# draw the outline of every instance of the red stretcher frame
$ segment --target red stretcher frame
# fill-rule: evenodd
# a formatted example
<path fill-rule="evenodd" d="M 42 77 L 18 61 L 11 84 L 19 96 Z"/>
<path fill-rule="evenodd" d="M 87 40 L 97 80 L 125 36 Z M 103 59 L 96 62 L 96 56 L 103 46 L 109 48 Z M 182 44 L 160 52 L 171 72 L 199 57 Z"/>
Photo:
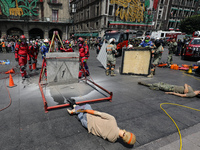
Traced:
<path fill-rule="evenodd" d="M 48 106 L 43 90 L 43 85 L 45 84 L 41 84 L 43 71 L 44 67 L 44 63 L 45 61 L 43 58 L 42 66 L 39 78 L 39 88 L 41 92 L 42 98 L 43 100 L 45 113 L 46 113 L 51 110 L 61 108 L 70 106 L 70 104 L 69 103 L 65 104 L 52 106 Z M 113 93 L 109 91 L 92 81 L 88 79 L 87 78 L 85 71 L 85 70 L 81 61 L 80 60 L 81 64 L 82 69 L 83 67 L 84 73 L 84 79 L 81 80 L 86 80 L 84 81 L 89 82 L 96 86 L 108 94 L 110 95 L 107 97 L 97 99 L 87 100 L 79 102 L 76 102 L 76 104 L 90 103 L 99 101 L 108 100 L 111 102 L 112 102 L 112 99 Z M 76 58 L 78 57 L 56 57 L 52 58 L 45 58 L 48 59 L 63 59 Z"/>

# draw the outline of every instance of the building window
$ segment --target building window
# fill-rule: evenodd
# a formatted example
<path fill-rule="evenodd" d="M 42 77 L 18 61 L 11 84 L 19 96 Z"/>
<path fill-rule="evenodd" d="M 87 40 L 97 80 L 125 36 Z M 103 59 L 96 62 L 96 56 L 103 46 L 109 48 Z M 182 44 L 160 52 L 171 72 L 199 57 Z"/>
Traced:
<path fill-rule="evenodd" d="M 96 16 L 99 16 L 99 6 L 96 6 Z"/>
<path fill-rule="evenodd" d="M 52 20 L 53 22 L 57 22 L 58 20 L 58 10 L 52 10 Z"/>
<path fill-rule="evenodd" d="M 52 3 L 58 3 L 58 0 L 51 0 Z"/>
<path fill-rule="evenodd" d="M 106 6 L 105 10 L 105 14 L 107 14 L 108 1 L 109 0 L 106 0 L 106 4 L 105 8 Z"/>
<path fill-rule="evenodd" d="M 87 10 L 87 17 L 89 20 L 89 10 Z"/>
<path fill-rule="evenodd" d="M 162 1 L 159 3 L 164 4 L 164 0 L 160 0 Z"/>
<path fill-rule="evenodd" d="M 80 19 L 81 21 L 85 18 L 83 18 L 83 13 L 81 13 L 81 17 Z"/>
<path fill-rule="evenodd" d="M 89 25 L 87 22 L 87 27 L 88 29 Z"/>
<path fill-rule="evenodd" d="M 109 15 L 112 15 L 113 11 L 113 5 L 109 5 Z"/>
<path fill-rule="evenodd" d="M 98 22 L 96 22 L 96 28 L 98 28 Z"/>

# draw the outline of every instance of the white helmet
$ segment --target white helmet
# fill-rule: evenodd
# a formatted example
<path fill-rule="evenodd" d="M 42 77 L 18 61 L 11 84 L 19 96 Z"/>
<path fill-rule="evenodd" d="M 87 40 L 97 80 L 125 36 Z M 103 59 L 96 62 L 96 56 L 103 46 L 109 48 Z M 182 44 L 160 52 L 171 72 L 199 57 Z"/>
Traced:
<path fill-rule="evenodd" d="M 133 45 L 129 44 L 128 47 L 128 49 L 132 49 L 133 47 Z"/>
<path fill-rule="evenodd" d="M 48 39 L 45 39 L 44 42 L 47 43 L 49 42 Z"/>
<path fill-rule="evenodd" d="M 109 43 L 111 43 L 116 40 L 113 38 L 112 37 L 109 41 Z"/>

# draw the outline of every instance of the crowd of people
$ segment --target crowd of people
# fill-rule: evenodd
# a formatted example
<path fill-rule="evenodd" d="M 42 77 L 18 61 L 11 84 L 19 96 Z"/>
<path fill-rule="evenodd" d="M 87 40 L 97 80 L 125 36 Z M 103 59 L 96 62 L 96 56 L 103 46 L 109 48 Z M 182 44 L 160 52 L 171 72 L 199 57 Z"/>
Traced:
<path fill-rule="evenodd" d="M 38 52 L 42 52 L 42 59 L 45 59 L 46 54 L 49 50 L 49 46 L 51 45 L 51 39 L 27 39 L 25 36 L 24 38 L 17 36 L 8 36 L 10 35 L 1 37 L 0 46 L 0 52 L 6 53 L 15 52 L 16 57 L 16 61 L 21 54 L 16 54 L 19 51 L 15 48 L 24 43 L 27 47 L 27 59 L 29 67 L 30 72 L 36 68 Z M 168 46 L 169 53 L 168 54 L 168 58 L 167 62 L 169 67 L 172 65 L 173 57 L 174 54 L 178 56 L 182 55 L 184 48 L 185 44 L 190 40 L 185 38 L 184 41 L 179 40 L 171 39 L 171 41 L 162 38 L 158 39 L 152 39 L 147 35 L 144 40 L 141 38 L 129 39 L 129 46 L 134 47 L 152 47 L 153 61 L 151 65 L 151 71 L 149 77 L 153 77 L 155 74 L 155 70 L 161 59 L 163 51 L 165 46 Z M 60 41 L 57 39 L 54 40 L 58 42 L 55 42 L 53 48 L 49 51 L 73 52 L 75 50 L 79 50 L 80 55 L 82 58 L 81 63 L 83 66 L 79 73 L 79 78 L 83 77 L 83 68 L 88 73 L 85 74 L 89 75 L 89 70 L 87 64 L 87 60 L 89 56 L 89 50 L 93 50 L 98 49 L 99 45 L 102 39 L 100 38 L 84 38 L 86 39 L 81 38 L 71 38 L 66 40 Z M 107 60 L 106 75 L 116 76 L 114 72 L 116 62 L 115 55 L 117 53 L 116 48 L 115 39 L 113 38 L 108 41 L 107 40 L 108 46 L 106 49 L 107 55 Z M 20 65 L 25 67 L 23 63 L 19 62 Z M 25 78 L 26 76 L 26 72 L 22 77 Z M 20 71 L 23 72 L 23 69 Z"/>

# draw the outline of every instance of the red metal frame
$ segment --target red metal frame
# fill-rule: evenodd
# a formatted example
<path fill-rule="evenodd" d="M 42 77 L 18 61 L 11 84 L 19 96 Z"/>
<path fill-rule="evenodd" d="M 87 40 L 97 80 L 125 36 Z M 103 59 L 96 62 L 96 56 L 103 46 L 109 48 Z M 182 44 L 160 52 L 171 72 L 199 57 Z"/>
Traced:
<path fill-rule="evenodd" d="M 43 59 L 42 66 L 39 79 L 39 88 L 41 92 L 42 97 L 44 105 L 45 113 L 46 113 L 50 110 L 66 107 L 70 106 L 70 104 L 65 104 L 53 106 L 48 106 L 43 90 L 43 85 L 45 84 L 41 84 L 42 78 L 42 74 L 44 66 L 44 61 L 47 61 Z M 76 102 L 76 104 L 80 104 L 87 103 L 95 102 L 99 101 L 108 100 L 111 102 L 112 102 L 112 99 L 113 93 L 109 91 L 92 81 L 88 79 L 87 80 L 86 74 L 84 69 L 84 74 L 85 78 L 82 80 L 86 80 L 84 81 L 89 82 L 96 86 L 108 94 L 110 95 L 107 97 L 97 99 L 87 100 L 79 102 Z M 56 59 L 71 58 L 77 58 L 75 57 L 60 57 L 56 58 L 55 56 Z M 81 66 L 83 69 L 83 66 L 81 62 Z M 52 59 L 50 58 L 45 58 L 48 59 Z"/>

